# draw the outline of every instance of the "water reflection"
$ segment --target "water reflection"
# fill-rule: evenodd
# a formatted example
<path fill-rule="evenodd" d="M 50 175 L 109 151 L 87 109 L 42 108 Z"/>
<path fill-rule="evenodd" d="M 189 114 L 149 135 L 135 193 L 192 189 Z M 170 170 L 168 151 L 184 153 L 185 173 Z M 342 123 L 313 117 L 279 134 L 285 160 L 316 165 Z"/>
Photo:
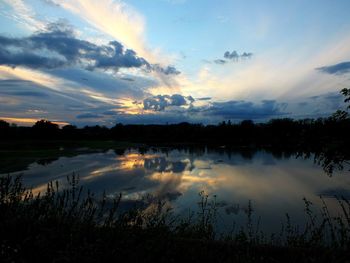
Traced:
<path fill-rule="evenodd" d="M 320 203 L 319 194 L 329 197 L 336 195 L 349 196 L 350 184 L 350 178 L 347 171 L 340 172 L 332 178 L 323 174 L 322 168 L 316 165 L 312 160 L 299 159 L 288 153 L 270 153 L 263 151 L 253 151 L 248 149 L 241 151 L 230 151 L 226 149 L 215 150 L 202 148 L 196 149 L 186 149 L 153 148 L 149 149 L 110 150 L 102 153 L 84 154 L 73 157 L 62 157 L 57 159 L 32 163 L 23 173 L 25 184 L 32 186 L 35 193 L 45 191 L 47 181 L 58 180 L 62 185 L 66 185 L 66 177 L 74 172 L 78 174 L 82 185 L 99 195 L 104 191 L 110 196 L 122 193 L 124 202 L 130 205 L 134 202 L 142 202 L 142 198 L 148 194 L 171 203 L 177 213 L 185 213 L 189 208 L 196 209 L 198 198 L 198 193 L 203 190 L 209 194 L 216 194 L 220 203 L 222 216 L 220 218 L 222 225 L 230 225 L 233 218 L 237 221 L 242 220 L 248 200 L 252 200 L 256 213 L 262 217 L 265 227 L 272 230 L 280 225 L 285 213 L 289 213 L 298 221 L 302 221 L 304 217 L 302 197 L 304 197 L 316 204 Z M 335 202 L 330 199 L 330 209 L 337 213 Z"/>

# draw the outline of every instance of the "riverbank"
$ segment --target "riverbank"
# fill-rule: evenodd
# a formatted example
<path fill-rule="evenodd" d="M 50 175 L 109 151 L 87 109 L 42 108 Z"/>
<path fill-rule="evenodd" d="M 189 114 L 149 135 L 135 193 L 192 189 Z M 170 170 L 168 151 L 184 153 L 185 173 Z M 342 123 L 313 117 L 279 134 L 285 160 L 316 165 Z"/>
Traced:
<path fill-rule="evenodd" d="M 35 196 L 22 185 L 20 177 L 14 178 L 7 176 L 0 179 L 0 215 L 1 249 L 0 256 L 1 262 L 32 262 L 36 261 L 53 262 L 103 262 L 107 261 L 150 262 L 173 262 L 188 260 L 195 262 L 209 261 L 220 262 L 347 262 L 350 243 L 350 223 L 349 212 L 350 204 L 348 200 L 338 200 L 343 209 L 343 216 L 335 218 L 327 215 L 326 204 L 323 217 L 317 220 L 310 210 L 309 203 L 305 200 L 305 210 L 309 215 L 306 231 L 301 231 L 302 227 L 292 225 L 290 221 L 280 222 L 285 226 L 282 232 L 274 235 L 266 235 L 260 231 L 248 210 L 246 226 L 230 234 L 218 236 L 215 232 L 215 202 L 203 193 L 200 196 L 198 209 L 191 218 L 172 217 L 171 210 L 160 200 L 152 199 L 152 203 L 144 203 L 127 211 L 119 211 L 124 198 L 120 195 L 112 200 L 104 196 L 100 198 L 78 186 L 78 179 L 74 176 L 69 179 L 71 188 L 60 191 L 59 184 L 49 183 L 46 194 Z"/>

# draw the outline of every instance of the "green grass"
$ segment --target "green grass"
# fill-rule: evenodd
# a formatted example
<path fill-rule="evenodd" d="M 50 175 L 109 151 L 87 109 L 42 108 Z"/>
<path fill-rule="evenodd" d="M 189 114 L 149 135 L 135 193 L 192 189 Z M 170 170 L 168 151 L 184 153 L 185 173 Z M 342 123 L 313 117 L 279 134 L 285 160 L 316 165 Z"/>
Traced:
<path fill-rule="evenodd" d="M 121 210 L 123 198 L 120 194 L 111 200 L 105 196 L 98 197 L 78 185 L 79 179 L 74 175 L 68 179 L 71 188 L 61 190 L 58 183 L 49 183 L 46 193 L 36 196 L 22 185 L 21 178 L 8 176 L 0 178 L 0 262 L 108 262 L 113 261 L 136 262 L 175 262 L 187 260 L 194 262 L 212 261 L 217 262 L 349 262 L 348 255 L 350 244 L 350 204 L 348 200 L 338 199 L 339 204 L 344 214 L 333 218 L 329 213 L 325 201 L 320 218 L 312 210 L 312 204 L 305 199 L 305 211 L 308 216 L 305 228 L 293 225 L 288 215 L 286 221 L 280 223 L 284 226 L 281 232 L 273 235 L 267 235 L 260 230 L 258 221 L 254 220 L 252 204 L 248 205 L 246 225 L 229 234 L 220 235 L 216 232 L 217 204 L 215 196 L 210 197 L 203 192 L 199 194 L 198 210 L 192 212 L 188 218 L 176 217 L 163 201 L 146 195 L 141 205 L 137 205 L 126 211 Z"/>

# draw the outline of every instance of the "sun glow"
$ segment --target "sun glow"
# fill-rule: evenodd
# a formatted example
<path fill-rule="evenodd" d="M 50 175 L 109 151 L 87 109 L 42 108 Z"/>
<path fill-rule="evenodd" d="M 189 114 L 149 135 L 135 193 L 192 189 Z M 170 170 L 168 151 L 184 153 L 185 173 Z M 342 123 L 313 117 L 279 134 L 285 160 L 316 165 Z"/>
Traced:
<path fill-rule="evenodd" d="M 17 124 L 26 126 L 35 124 L 36 122 L 40 120 L 41 119 L 33 118 L 28 118 L 10 117 L 1 117 L 0 115 L 0 119 L 8 122 Z M 62 126 L 61 127 L 69 124 L 68 122 L 60 121 L 51 121 L 51 122 L 60 126 Z"/>

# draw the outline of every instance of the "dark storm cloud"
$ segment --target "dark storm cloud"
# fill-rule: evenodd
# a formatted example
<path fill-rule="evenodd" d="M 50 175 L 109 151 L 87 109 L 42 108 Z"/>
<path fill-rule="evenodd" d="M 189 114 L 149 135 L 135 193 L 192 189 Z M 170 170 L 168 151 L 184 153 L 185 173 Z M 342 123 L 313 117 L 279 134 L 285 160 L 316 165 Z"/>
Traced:
<path fill-rule="evenodd" d="M 143 103 L 144 109 L 148 110 L 161 111 L 170 106 L 181 106 L 193 104 L 194 100 L 191 96 L 183 96 L 179 94 L 175 94 L 173 95 L 159 95 L 147 98 L 143 100 Z"/>
<path fill-rule="evenodd" d="M 283 110 L 286 106 L 286 104 L 278 103 L 274 100 L 263 100 L 260 104 L 256 104 L 252 102 L 244 101 L 238 101 L 216 102 L 212 103 L 209 107 L 199 107 L 191 109 L 192 111 L 205 113 L 207 115 L 215 116 L 219 116 L 224 118 L 239 119 L 259 119 L 268 118 L 273 116 L 277 116 L 287 114 Z"/>
<path fill-rule="evenodd" d="M 130 68 L 134 67 L 138 68 L 144 66 L 148 68 L 152 66 L 144 59 L 139 57 L 138 58 L 135 51 L 128 49 L 124 49 L 123 45 L 116 41 L 111 41 L 108 46 L 101 46 L 102 50 L 96 54 L 92 54 L 91 59 L 96 61 L 94 65 L 91 67 L 92 69 L 97 68 L 102 68 L 106 69 L 111 68 Z"/>
<path fill-rule="evenodd" d="M 350 72 L 350 62 L 344 62 L 340 63 L 328 66 L 320 67 L 315 69 L 324 73 L 332 74 L 337 75 L 345 74 Z"/>
<path fill-rule="evenodd" d="M 12 66 L 26 66 L 34 68 L 55 68 L 64 66 L 68 66 L 80 64 L 89 69 L 100 68 L 116 68 L 114 69 L 146 66 L 149 67 L 148 62 L 142 58 L 138 57 L 134 51 L 125 48 L 118 42 L 112 41 L 107 45 L 103 45 L 99 46 L 87 41 L 81 40 L 75 37 L 75 34 L 72 28 L 64 23 L 59 23 L 49 24 L 46 31 L 37 33 L 25 38 L 16 38 L 0 37 L 0 45 L 1 49 L 0 56 L 0 64 Z"/>
<path fill-rule="evenodd" d="M 112 41 L 105 45 L 97 45 L 88 41 L 78 39 L 72 27 L 63 21 L 49 24 L 46 31 L 38 32 L 28 37 L 20 38 L 15 38 L 0 36 L 0 64 L 13 67 L 22 66 L 33 68 L 39 68 L 50 69 L 77 65 L 89 70 L 99 69 L 112 69 L 117 70 L 121 68 L 143 68 L 149 71 L 155 71 L 160 72 L 166 75 L 176 75 L 181 73 L 173 66 L 162 67 L 158 64 L 153 65 L 147 62 L 144 58 L 137 56 L 136 52 L 130 49 L 126 49 L 122 44 L 116 41 Z"/>
<path fill-rule="evenodd" d="M 7 65 L 13 67 L 19 66 L 19 65 L 36 69 L 39 68 L 45 68 L 50 69 L 64 66 L 66 63 L 63 61 L 59 59 L 55 58 L 49 58 L 39 55 L 35 54 L 25 53 L 25 51 L 15 52 L 17 53 L 12 53 L 12 51 L 6 49 L 2 44 L 1 39 L 0 40 L 0 65 Z"/>

